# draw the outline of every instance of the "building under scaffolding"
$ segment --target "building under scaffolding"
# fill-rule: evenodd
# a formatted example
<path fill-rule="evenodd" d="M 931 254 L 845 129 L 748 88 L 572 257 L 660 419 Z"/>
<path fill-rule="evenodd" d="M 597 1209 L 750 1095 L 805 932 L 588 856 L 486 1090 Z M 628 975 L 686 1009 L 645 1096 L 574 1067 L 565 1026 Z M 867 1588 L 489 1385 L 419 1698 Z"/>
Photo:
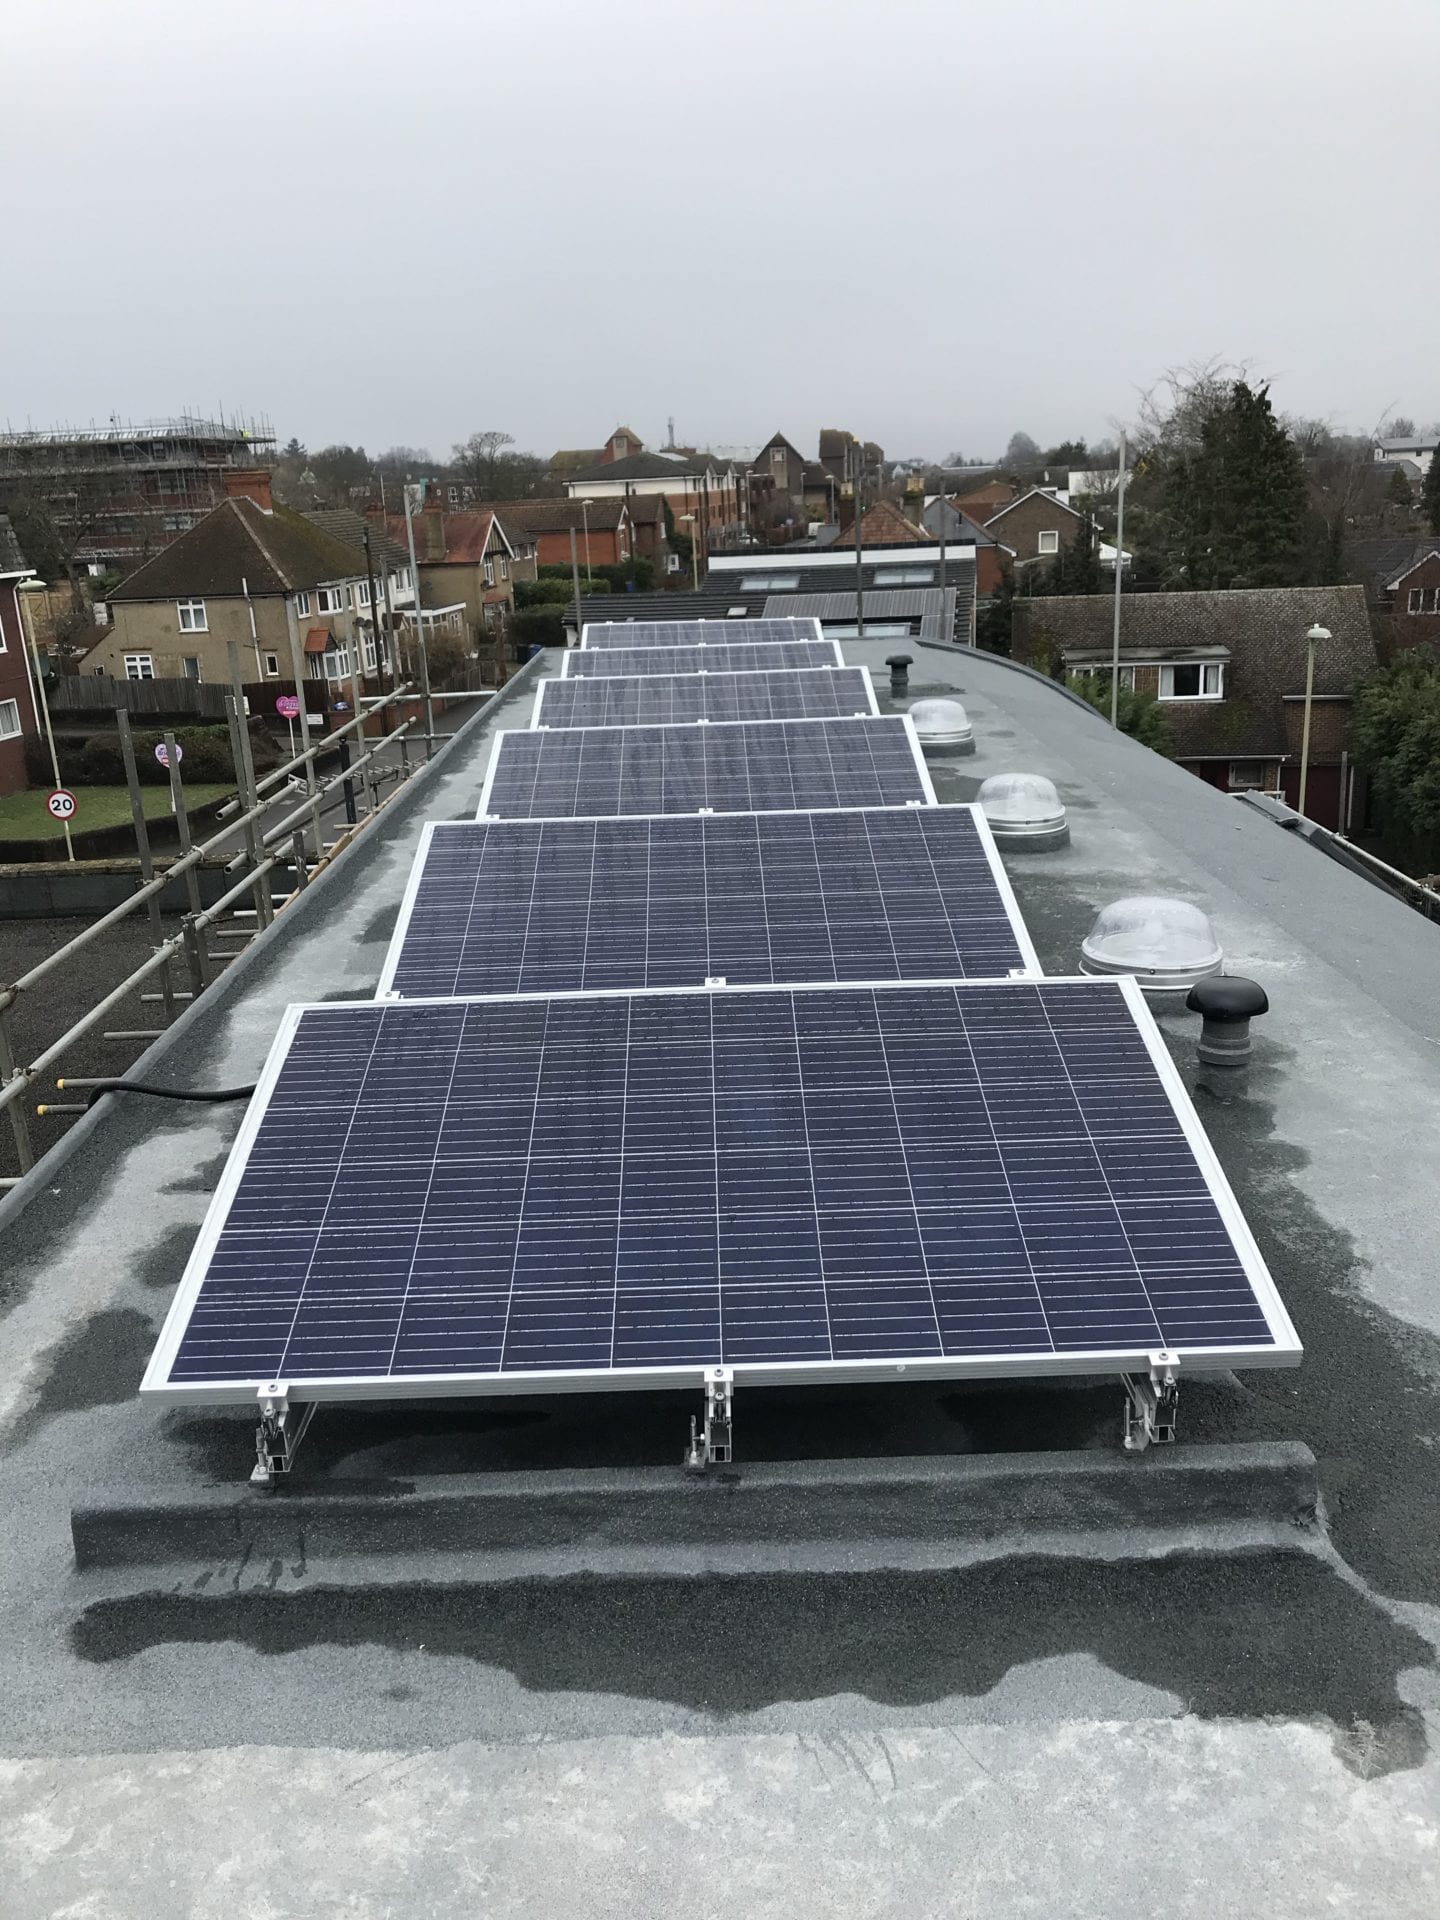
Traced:
<path fill-rule="evenodd" d="M 272 462 L 276 438 L 267 418 L 205 419 L 189 414 L 170 419 L 81 429 L 7 430 L 0 436 L 0 498 L 22 492 L 42 497 L 54 515 L 58 536 L 74 562 L 98 571 L 113 567 L 127 570 L 185 531 L 225 497 L 225 472 Z"/>

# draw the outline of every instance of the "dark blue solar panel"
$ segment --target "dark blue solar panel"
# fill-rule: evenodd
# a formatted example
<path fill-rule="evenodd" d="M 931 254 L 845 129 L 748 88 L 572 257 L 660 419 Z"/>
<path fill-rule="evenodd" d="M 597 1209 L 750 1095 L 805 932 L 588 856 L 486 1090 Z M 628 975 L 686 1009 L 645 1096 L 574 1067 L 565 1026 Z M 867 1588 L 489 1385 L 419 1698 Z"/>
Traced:
<path fill-rule="evenodd" d="M 610 647 L 594 650 L 570 649 L 562 662 L 562 675 L 565 679 L 623 677 L 645 674 L 686 674 L 702 671 L 717 672 L 816 668 L 842 665 L 838 644 L 831 640 L 792 640 L 755 644 L 713 642 L 706 645 L 679 645 L 648 648 Z"/>
<path fill-rule="evenodd" d="M 582 634 L 582 649 L 591 650 L 614 647 L 641 648 L 679 644 L 734 643 L 780 643 L 822 638 L 819 623 L 815 618 L 778 617 L 774 618 L 729 618 L 721 620 L 629 621 L 587 623 Z"/>
<path fill-rule="evenodd" d="M 383 985 L 401 998 L 697 985 L 718 977 L 733 983 L 1000 977 L 1027 964 L 970 809 L 936 807 L 821 813 L 674 815 L 656 818 L 441 824 L 432 828 L 413 900 Z"/>
<path fill-rule="evenodd" d="M 671 724 L 708 720 L 716 722 L 831 717 L 875 713 L 868 674 L 860 668 L 832 668 L 733 673 L 690 673 L 681 675 L 545 681 L 542 685 L 536 725 L 555 728 Z"/>
<path fill-rule="evenodd" d="M 932 798 L 914 747 L 899 715 L 845 720 L 513 731 L 499 735 L 480 814 L 501 818 L 575 817 L 693 812 L 702 808 L 729 812 L 900 804 Z"/>
<path fill-rule="evenodd" d="M 1277 1342 L 1118 982 L 810 989 L 407 1005 L 333 1005 L 302 1012 L 224 1217 L 206 1236 L 150 1386 L 334 1383 L 588 1370 L 604 1374 L 728 1363 L 773 1368 L 808 1362 L 886 1365 L 928 1357 L 1023 1372 L 1059 1357 L 1101 1355 L 1117 1366 L 1153 1351 L 1276 1350 Z"/>

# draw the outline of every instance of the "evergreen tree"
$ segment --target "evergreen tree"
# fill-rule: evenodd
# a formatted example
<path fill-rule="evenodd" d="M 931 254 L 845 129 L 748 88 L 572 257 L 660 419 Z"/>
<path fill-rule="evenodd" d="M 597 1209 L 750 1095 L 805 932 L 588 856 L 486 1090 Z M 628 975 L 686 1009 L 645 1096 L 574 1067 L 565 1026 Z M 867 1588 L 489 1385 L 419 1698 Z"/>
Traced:
<path fill-rule="evenodd" d="M 1165 757 L 1173 757 L 1174 741 L 1168 717 L 1154 695 L 1121 686 L 1115 711 L 1118 728 Z M 1069 675 L 1066 683 L 1071 690 L 1081 696 L 1108 720 L 1110 712 L 1110 677 L 1108 671 Z"/>
<path fill-rule="evenodd" d="M 1006 565 L 1002 571 L 1000 584 L 987 603 L 978 609 L 976 627 L 976 644 L 981 649 L 1007 657 L 1011 654 L 1015 583 L 1013 570 Z"/>
<path fill-rule="evenodd" d="M 1428 646 L 1406 650 L 1357 687 L 1352 715 L 1352 741 L 1357 763 L 1370 774 L 1372 798 L 1384 828 L 1418 852 L 1422 865 L 1431 863 L 1440 847 L 1440 658 Z"/>
<path fill-rule="evenodd" d="M 1432 453 L 1421 495 L 1421 506 L 1426 516 L 1428 528 L 1431 533 L 1440 536 L 1440 448 Z"/>
<path fill-rule="evenodd" d="M 1390 502 L 1399 507 L 1408 508 L 1414 505 L 1414 491 L 1410 481 L 1402 466 L 1396 466 L 1390 477 L 1387 489 L 1387 496 Z"/>
<path fill-rule="evenodd" d="M 1267 386 L 1253 389 L 1241 378 L 1219 393 L 1207 397 L 1197 429 L 1170 449 L 1162 444 L 1150 458 L 1159 482 L 1160 501 L 1155 531 L 1166 550 L 1165 572 L 1174 585 L 1200 589 L 1299 584 L 1306 572 L 1310 540 L 1310 516 L 1303 464 L 1298 450 L 1274 414 Z"/>

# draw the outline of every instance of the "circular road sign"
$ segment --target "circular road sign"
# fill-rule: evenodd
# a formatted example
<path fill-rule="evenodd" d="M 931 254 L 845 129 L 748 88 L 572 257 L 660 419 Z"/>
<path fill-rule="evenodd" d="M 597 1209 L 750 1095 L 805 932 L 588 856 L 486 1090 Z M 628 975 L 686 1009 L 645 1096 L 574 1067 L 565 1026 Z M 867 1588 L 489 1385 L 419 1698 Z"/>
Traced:
<path fill-rule="evenodd" d="M 154 756 L 158 763 L 164 766 L 168 766 L 169 762 L 166 743 L 162 741 L 156 743 L 154 749 Z M 177 741 L 176 746 L 176 765 L 183 763 L 184 749 Z"/>
<path fill-rule="evenodd" d="M 77 810 L 77 804 L 74 793 L 60 787 L 49 794 L 46 801 L 47 812 L 58 821 L 67 822 L 74 817 Z"/>
<path fill-rule="evenodd" d="M 300 701 L 295 695 L 282 695 L 277 697 L 275 704 L 277 712 L 283 717 L 290 719 L 297 717 L 300 711 Z"/>

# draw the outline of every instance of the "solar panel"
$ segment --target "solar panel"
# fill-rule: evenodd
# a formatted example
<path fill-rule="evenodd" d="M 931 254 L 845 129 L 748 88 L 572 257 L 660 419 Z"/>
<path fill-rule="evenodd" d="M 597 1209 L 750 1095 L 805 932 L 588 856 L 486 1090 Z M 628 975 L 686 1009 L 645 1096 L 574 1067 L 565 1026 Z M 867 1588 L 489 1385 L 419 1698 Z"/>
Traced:
<path fill-rule="evenodd" d="M 801 669 L 844 665 L 839 643 L 829 638 L 823 640 L 773 641 L 759 644 L 711 642 L 707 644 L 663 647 L 610 647 L 592 650 L 568 649 L 562 657 L 561 678 L 631 677 L 640 674 L 677 674 L 701 671 L 730 672 L 792 668 Z"/>
<path fill-rule="evenodd" d="M 614 647 L 634 648 L 682 644 L 792 642 L 798 640 L 821 640 L 823 636 L 818 618 L 731 618 L 723 620 L 701 620 L 589 622 L 582 629 L 581 648 L 587 650 Z"/>
<path fill-rule="evenodd" d="M 719 1364 L 756 1383 L 1144 1369 L 1157 1350 L 1208 1368 L 1295 1363 L 1300 1346 L 1135 982 L 1102 980 L 777 988 L 291 1008 L 141 1387 L 178 1401 L 245 1400 L 273 1381 L 303 1399 L 682 1383 Z"/>
<path fill-rule="evenodd" d="M 951 806 L 800 813 L 671 815 L 656 818 L 430 823 L 422 843 L 376 994 L 383 999 L 703 985 L 706 981 L 761 982 L 1002 977 L 1015 970 L 1041 971 L 983 816 L 976 808 Z"/>
<path fill-rule="evenodd" d="M 477 813 L 480 818 L 560 818 L 711 811 L 732 812 L 935 803 L 934 791 L 908 716 L 891 715 L 859 718 L 666 726 L 507 731 L 496 737 Z"/>
<path fill-rule="evenodd" d="M 869 675 L 859 667 L 736 673 L 695 673 L 665 676 L 542 681 L 532 724 L 536 727 L 620 726 L 834 717 L 879 713 Z"/>

